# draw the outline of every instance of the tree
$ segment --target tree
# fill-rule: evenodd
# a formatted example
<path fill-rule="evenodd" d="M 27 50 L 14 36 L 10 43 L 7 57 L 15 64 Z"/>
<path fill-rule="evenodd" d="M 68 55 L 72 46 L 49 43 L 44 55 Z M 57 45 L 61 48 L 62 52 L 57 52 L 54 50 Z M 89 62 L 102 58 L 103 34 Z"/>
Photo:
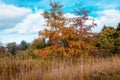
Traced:
<path fill-rule="evenodd" d="M 117 35 L 116 33 L 117 38 L 115 39 L 117 39 L 116 43 L 118 43 L 116 45 L 117 49 L 116 49 L 118 54 L 119 52 L 120 54 L 120 24 L 119 22 L 116 30 Z"/>
<path fill-rule="evenodd" d="M 118 23 L 117 30 L 118 31 L 120 31 L 120 23 Z"/>
<path fill-rule="evenodd" d="M 34 50 L 37 49 L 41 49 L 45 47 L 46 45 L 45 40 L 43 39 L 35 39 L 30 46 L 30 49 Z"/>
<path fill-rule="evenodd" d="M 17 51 L 18 48 L 16 43 L 14 42 L 10 43 L 8 43 L 6 47 L 8 52 L 12 54 L 13 55 L 15 55 Z"/>
<path fill-rule="evenodd" d="M 1 45 L 0 46 L 0 53 L 5 53 L 6 51 L 5 47 Z"/>
<path fill-rule="evenodd" d="M 27 42 L 23 40 L 24 41 L 21 41 L 20 45 L 18 45 L 19 50 L 24 50 L 28 49 L 29 45 L 29 43 L 27 43 Z"/>
<path fill-rule="evenodd" d="M 116 44 L 117 40 L 117 36 L 116 29 L 112 27 L 105 27 L 107 28 L 103 29 L 104 30 L 100 32 L 98 44 L 99 44 L 99 48 L 104 52 L 102 53 L 106 53 L 108 55 L 115 53 L 116 53 L 116 49 L 117 45 L 116 47 L 117 43 Z"/>
<path fill-rule="evenodd" d="M 50 5 L 51 7 L 50 12 L 46 11 L 44 13 L 44 17 L 46 18 L 47 24 L 47 28 L 43 31 L 40 32 L 41 35 L 39 36 L 44 36 L 46 40 L 47 38 L 49 39 L 48 42 L 52 44 L 51 45 L 44 48 L 40 50 L 36 51 L 37 52 L 40 54 L 51 54 L 57 56 L 55 55 L 66 56 L 76 56 L 76 57 L 82 54 L 86 54 L 93 53 L 97 52 L 94 50 L 97 50 L 94 43 L 95 41 L 93 37 L 94 36 L 92 32 L 91 33 L 91 28 L 95 26 L 94 20 L 88 17 L 88 13 L 89 11 L 83 8 L 80 9 L 75 11 L 75 15 L 76 13 L 78 16 L 70 19 L 63 16 L 62 5 L 58 2 L 51 2 Z M 90 25 L 88 25 L 85 23 L 89 20 L 91 20 L 92 21 Z M 66 25 L 68 22 L 69 26 L 67 28 Z M 73 24 L 70 24 L 71 23 Z"/>
<path fill-rule="evenodd" d="M 80 7 L 82 6 L 80 4 L 76 4 L 76 8 L 74 9 L 74 13 L 79 17 L 75 17 L 70 20 L 71 21 L 74 23 L 70 26 L 73 26 L 75 28 L 76 32 L 80 37 L 84 37 L 91 36 L 93 32 L 90 30 L 93 28 L 97 25 L 94 21 L 96 21 L 94 19 L 89 17 L 90 10 L 84 7 Z M 88 24 L 87 21 L 91 21 L 92 22 Z"/>
<path fill-rule="evenodd" d="M 51 6 L 50 12 L 46 11 L 43 13 L 45 14 L 43 14 L 46 19 L 48 28 L 45 29 L 43 34 L 45 37 L 46 38 L 47 38 L 50 40 L 48 41 L 52 43 L 50 44 L 56 44 L 58 41 L 60 37 L 61 31 L 60 33 L 60 29 L 64 27 L 65 23 L 65 19 L 63 15 L 62 8 L 62 7 L 61 3 L 57 2 L 50 2 L 50 8 Z"/>
<path fill-rule="evenodd" d="M 92 53 L 96 52 L 97 48 L 95 46 L 95 41 L 94 39 L 96 38 L 93 38 L 95 34 L 95 32 L 94 34 L 91 30 L 95 25 L 96 27 L 96 23 L 94 23 L 94 19 L 90 18 L 88 14 L 89 14 L 90 11 L 83 7 L 83 8 L 78 5 L 75 6 L 77 6 L 75 10 L 74 11 L 75 15 L 76 13 L 76 17 L 68 19 L 69 23 L 73 23 L 68 26 L 70 27 L 66 27 L 62 29 L 62 35 L 63 33 L 62 37 L 66 42 L 68 44 L 67 49 L 69 54 L 70 53 L 77 56 L 83 54 L 88 53 Z M 87 24 L 87 21 L 91 21 L 91 24 Z"/>
<path fill-rule="evenodd" d="M 103 32 L 107 27 L 105 24 L 102 29 Z"/>
<path fill-rule="evenodd" d="M 5 48 L 0 41 L 0 53 L 5 53 Z"/>

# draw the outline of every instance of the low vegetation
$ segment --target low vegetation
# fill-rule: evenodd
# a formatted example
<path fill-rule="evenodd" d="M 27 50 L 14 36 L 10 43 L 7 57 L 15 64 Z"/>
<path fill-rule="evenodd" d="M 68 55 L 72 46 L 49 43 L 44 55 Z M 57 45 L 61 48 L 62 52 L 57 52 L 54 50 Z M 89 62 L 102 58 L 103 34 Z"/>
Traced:
<path fill-rule="evenodd" d="M 120 56 L 118 55 L 106 58 L 99 58 L 89 57 L 82 56 L 81 58 L 77 59 L 65 59 L 67 58 L 62 59 L 54 58 L 50 59 L 32 58 L 32 57 L 28 59 L 21 59 L 21 57 L 15 56 L 14 57 L 9 55 L 3 55 L 0 59 L 0 80 L 119 80 L 120 78 Z"/>

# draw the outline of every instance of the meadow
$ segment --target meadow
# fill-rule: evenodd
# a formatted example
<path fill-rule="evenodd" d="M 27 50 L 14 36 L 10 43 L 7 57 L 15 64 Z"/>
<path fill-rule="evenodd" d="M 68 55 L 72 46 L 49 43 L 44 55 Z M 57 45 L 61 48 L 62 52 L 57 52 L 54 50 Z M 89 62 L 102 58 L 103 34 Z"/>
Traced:
<path fill-rule="evenodd" d="M 7 54 L 7 56 L 5 55 L 0 56 L 0 80 L 120 80 L 120 57 L 119 55 L 115 55 L 111 57 L 103 58 L 88 57 L 82 56 L 82 57 L 77 59 L 69 58 L 70 59 L 62 58 L 54 58 L 50 59 L 32 58 L 33 57 L 25 58 L 23 60 L 23 58 L 16 56 L 11 56 Z"/>

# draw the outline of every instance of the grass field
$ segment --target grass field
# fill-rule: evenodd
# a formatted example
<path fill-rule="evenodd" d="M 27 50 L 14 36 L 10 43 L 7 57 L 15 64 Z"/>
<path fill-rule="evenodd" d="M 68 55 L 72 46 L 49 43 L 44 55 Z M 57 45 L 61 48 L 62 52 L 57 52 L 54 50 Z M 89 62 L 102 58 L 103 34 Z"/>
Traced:
<path fill-rule="evenodd" d="M 36 59 L 29 58 L 27 59 L 21 59 L 17 57 L 0 57 L 0 80 L 120 80 L 120 56 L 111 56 L 113 57 L 105 58 L 91 58 L 93 57 L 87 58 L 81 57 L 81 58 L 76 60 L 70 59 L 64 59 L 60 60 L 56 59 L 50 59 L 46 60 L 38 58 Z"/>

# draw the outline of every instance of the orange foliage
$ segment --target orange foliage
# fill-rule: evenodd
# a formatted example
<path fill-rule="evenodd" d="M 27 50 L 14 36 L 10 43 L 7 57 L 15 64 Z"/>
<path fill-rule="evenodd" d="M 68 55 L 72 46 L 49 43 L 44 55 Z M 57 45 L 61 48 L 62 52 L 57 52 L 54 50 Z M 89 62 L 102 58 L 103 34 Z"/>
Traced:
<path fill-rule="evenodd" d="M 95 46 L 95 41 L 98 39 L 94 38 L 94 33 L 91 32 L 91 28 L 92 28 L 97 25 L 94 22 L 94 20 L 88 17 L 88 11 L 84 9 L 79 10 L 76 11 L 77 15 L 79 15 L 78 17 L 67 19 L 63 16 L 63 14 L 61 10 L 62 6 L 60 3 L 56 2 L 50 4 L 51 8 L 51 11 L 49 12 L 44 12 L 44 16 L 47 20 L 47 22 L 48 28 L 45 29 L 42 33 L 42 34 L 45 38 L 50 39 L 47 41 L 51 43 L 51 45 L 50 46 L 46 46 L 46 47 L 40 50 L 36 50 L 35 52 L 39 54 L 43 57 L 45 58 L 49 55 L 60 56 L 65 56 L 69 57 L 74 56 L 80 56 L 82 54 L 87 54 L 91 53 L 92 54 L 96 54 L 97 52 L 97 48 Z M 65 27 L 66 22 L 71 23 L 73 23 L 69 25 L 69 27 Z M 91 24 L 89 25 L 86 24 L 87 20 L 88 21 L 91 20 Z"/>

